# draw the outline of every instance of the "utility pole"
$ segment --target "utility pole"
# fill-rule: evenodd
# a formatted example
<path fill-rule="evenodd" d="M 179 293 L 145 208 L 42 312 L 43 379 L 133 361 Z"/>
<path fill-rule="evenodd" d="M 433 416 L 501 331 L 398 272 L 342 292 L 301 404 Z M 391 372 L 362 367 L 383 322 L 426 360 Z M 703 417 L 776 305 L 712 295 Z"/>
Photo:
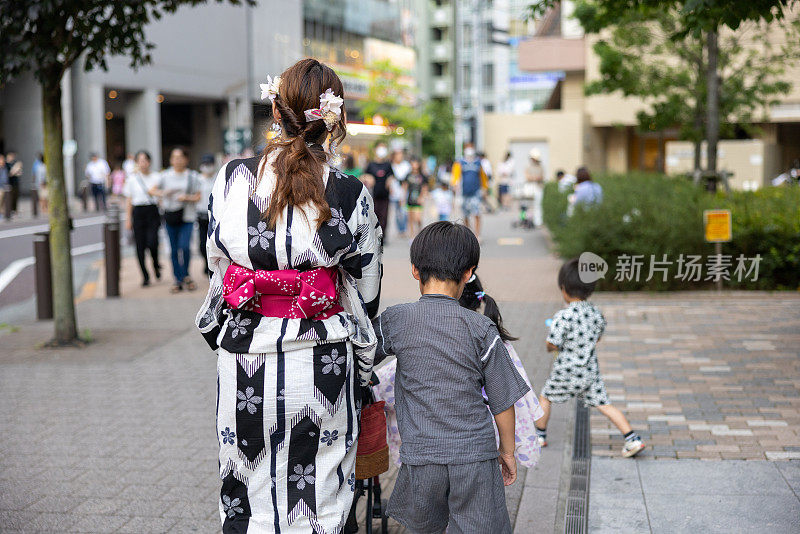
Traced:
<path fill-rule="evenodd" d="M 482 0 L 473 0 L 472 27 L 472 55 L 471 78 L 471 110 L 474 124 L 472 141 L 478 151 L 482 150 L 482 132 L 483 112 L 481 100 L 482 78 L 482 49 L 481 45 L 482 27 L 481 19 L 482 11 Z"/>
<path fill-rule="evenodd" d="M 453 92 L 453 101 L 454 129 L 455 159 L 461 159 L 464 140 L 464 121 L 462 100 L 461 93 L 463 89 L 463 74 L 461 62 L 461 55 L 464 45 L 462 21 L 461 9 L 459 7 L 459 0 L 453 1 L 454 19 L 454 39 L 453 64 L 455 71 L 453 78 L 454 85 Z"/>

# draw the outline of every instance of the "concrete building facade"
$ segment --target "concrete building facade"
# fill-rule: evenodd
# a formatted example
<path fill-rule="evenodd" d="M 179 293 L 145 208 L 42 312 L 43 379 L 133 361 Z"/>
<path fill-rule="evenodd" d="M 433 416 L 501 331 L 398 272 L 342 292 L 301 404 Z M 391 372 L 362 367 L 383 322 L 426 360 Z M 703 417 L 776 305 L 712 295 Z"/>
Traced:
<path fill-rule="evenodd" d="M 81 60 L 62 79 L 62 107 L 65 145 L 77 146 L 74 155 L 66 149 L 65 169 L 68 191 L 75 191 L 90 153 L 95 151 L 112 163 L 139 149 L 150 151 L 156 170 L 166 164 L 170 147 L 181 144 L 189 148 L 193 165 L 203 153 L 212 153 L 220 158 L 227 152 L 240 151 L 252 141 L 254 126 L 268 114 L 265 106 L 259 106 L 258 82 L 269 73 L 278 73 L 302 56 L 302 5 L 280 0 L 261 0 L 257 6 L 235 6 L 211 3 L 196 8 L 184 7 L 146 27 L 146 37 L 157 46 L 152 52 L 152 63 L 135 71 L 129 67 L 129 59 L 121 56 L 107 58 L 108 70 L 85 72 Z M 0 90 L 0 140 L 3 148 L 17 150 L 27 169 L 43 146 L 40 94 L 38 84 L 31 75 L 25 75 Z M 26 172 L 22 191 L 30 187 L 30 173 Z M 237 136 L 241 143 L 230 142 Z"/>
<path fill-rule="evenodd" d="M 575 20 L 570 18 L 572 2 L 565 1 L 538 23 L 535 36 L 519 44 L 519 69 L 531 73 L 561 73 L 544 108 L 523 114 L 493 113 L 487 115 L 483 137 L 487 153 L 493 162 L 499 161 L 508 149 L 514 153 L 521 171 L 527 161 L 527 152 L 536 145 L 545 158 L 545 175 L 551 180 L 559 168 L 573 173 L 578 166 L 586 165 L 593 171 L 625 172 L 632 170 L 659 171 L 675 174 L 692 171 L 693 153 L 691 144 L 677 139 L 677 131 L 640 133 L 636 113 L 647 105 L 639 99 L 622 97 L 618 94 L 585 96 L 585 83 L 599 78 L 599 58 L 592 52 L 597 36 L 584 36 Z M 770 109 L 768 121 L 756 124 L 761 132 L 752 139 L 720 140 L 718 169 L 733 172 L 732 187 L 750 189 L 765 185 L 800 156 L 800 65 L 786 70 L 785 79 L 792 83 L 792 90 Z"/>

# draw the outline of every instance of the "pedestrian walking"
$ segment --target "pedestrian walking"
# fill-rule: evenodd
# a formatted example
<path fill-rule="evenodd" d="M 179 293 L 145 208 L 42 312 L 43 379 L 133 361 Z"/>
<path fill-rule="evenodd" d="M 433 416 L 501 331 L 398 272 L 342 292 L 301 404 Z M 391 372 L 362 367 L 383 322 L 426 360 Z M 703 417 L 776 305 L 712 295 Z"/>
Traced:
<path fill-rule="evenodd" d="M 539 401 L 545 413 L 535 424 L 540 446 L 547 446 L 546 430 L 551 410 L 551 403 L 563 403 L 572 397 L 581 396 L 586 407 L 595 407 L 619 429 L 624 438 L 622 453 L 624 457 L 634 456 L 646 447 L 620 410 L 610 404 L 604 383 L 600 375 L 596 347 L 605 329 L 606 321 L 598 308 L 587 300 L 593 293 L 595 282 L 585 283 L 580 278 L 578 258 L 563 263 L 558 275 L 558 285 L 567 307 L 555 313 L 546 342 L 548 352 L 557 352 L 550 375 L 542 391 Z"/>
<path fill-rule="evenodd" d="M 122 195 L 123 190 L 126 178 L 126 174 L 123 169 L 123 162 L 116 162 L 110 175 L 111 192 L 114 197 L 118 197 Z"/>
<path fill-rule="evenodd" d="M 200 200 L 196 205 L 196 209 L 198 228 L 198 248 L 200 256 L 204 259 L 206 276 L 210 277 L 211 273 L 208 262 L 206 250 L 209 222 L 209 200 L 213 187 L 215 175 L 215 157 L 211 154 L 205 154 L 201 159 L 199 168 L 200 172 L 199 180 L 200 196 Z"/>
<path fill-rule="evenodd" d="M 422 228 L 424 203 L 427 197 L 428 187 L 428 177 L 422 171 L 422 166 L 421 161 L 417 158 L 412 158 L 410 163 L 411 168 L 406 178 L 406 196 L 405 203 L 407 207 L 408 215 L 408 231 L 409 237 L 413 239 Z"/>
<path fill-rule="evenodd" d="M 154 274 L 157 280 L 161 280 L 161 269 L 159 259 L 159 231 L 161 224 L 161 218 L 157 199 L 149 192 L 158 185 L 160 178 L 158 173 L 151 172 L 151 155 L 142 149 L 135 155 L 136 167 L 128 176 L 123 187 L 122 195 L 127 198 L 127 206 L 126 229 L 133 232 L 137 256 L 143 279 L 142 286 L 150 286 L 150 276 L 145 262 L 146 252 L 150 253 Z"/>
<path fill-rule="evenodd" d="M 387 159 L 389 154 L 387 144 L 380 141 L 376 146 L 374 153 L 375 157 L 373 161 L 369 162 L 362 177 L 369 181 L 373 184 L 372 189 L 372 196 L 374 200 L 374 209 L 383 233 L 384 243 L 387 239 L 387 231 L 388 215 L 390 200 L 390 190 L 393 179 L 393 171 L 391 163 Z"/>
<path fill-rule="evenodd" d="M 408 213 L 406 204 L 407 190 L 408 185 L 406 180 L 411 170 L 411 165 L 406 159 L 403 149 L 395 149 L 392 155 L 392 171 L 393 179 L 390 185 L 390 204 L 394 213 L 395 222 L 398 233 L 401 237 L 407 237 Z"/>
<path fill-rule="evenodd" d="M 44 161 L 44 157 L 42 153 L 38 153 L 36 158 L 32 167 L 32 172 L 34 180 L 34 187 L 36 190 L 39 204 L 39 208 L 43 214 L 47 213 L 49 208 L 48 195 L 48 190 L 47 169 Z"/>
<path fill-rule="evenodd" d="M 511 187 L 514 183 L 516 170 L 515 165 L 515 161 L 510 151 L 505 154 L 504 160 L 498 166 L 498 199 L 500 204 L 503 209 L 508 209 L 510 206 L 510 195 Z"/>
<path fill-rule="evenodd" d="M 564 170 L 559 169 L 556 173 L 556 179 L 558 187 L 559 192 L 563 193 L 573 191 L 577 180 L 576 176 L 570 174 L 566 174 Z"/>
<path fill-rule="evenodd" d="M 90 154 L 90 160 L 87 164 L 85 170 L 85 176 L 89 183 L 94 200 L 96 211 L 106 211 L 106 190 L 108 183 L 111 170 L 107 161 L 99 157 L 98 153 L 94 152 Z"/>
<path fill-rule="evenodd" d="M 452 173 L 452 182 L 454 186 L 461 182 L 462 204 L 462 211 L 466 226 L 474 231 L 479 240 L 481 232 L 481 216 L 482 202 L 488 188 L 488 178 L 472 143 L 466 143 L 464 147 L 464 157 L 453 164 Z M 469 223 L 472 218 L 475 224 Z"/>
<path fill-rule="evenodd" d="M 432 193 L 432 198 L 436 208 L 439 221 L 449 221 L 454 207 L 455 200 L 454 195 L 447 182 L 440 182 L 437 187 Z"/>
<path fill-rule="evenodd" d="M 580 167 L 576 172 L 576 183 L 574 187 L 574 194 L 569 197 L 569 210 L 568 214 L 571 215 L 574 210 L 577 206 L 588 206 L 593 204 L 602 202 L 603 195 L 601 186 L 592 180 L 590 173 L 586 167 Z"/>
<path fill-rule="evenodd" d="M 170 244 L 174 281 L 171 292 L 176 294 L 184 289 L 192 291 L 198 287 L 189 274 L 191 254 L 191 236 L 196 216 L 195 204 L 200 200 L 201 195 L 198 173 L 188 168 L 188 153 L 184 147 L 175 147 L 170 154 L 170 167 L 160 173 L 156 186 L 150 189 L 150 194 L 161 198 L 165 224 Z"/>
<path fill-rule="evenodd" d="M 525 171 L 526 184 L 524 185 L 526 191 L 525 196 L 532 198 L 532 216 L 534 227 L 540 227 L 543 223 L 543 211 L 542 206 L 544 186 L 544 172 L 541 153 L 538 148 L 532 148 L 529 154 L 529 163 Z"/>
<path fill-rule="evenodd" d="M 127 177 L 136 172 L 137 165 L 135 156 L 131 153 L 127 153 L 126 158 L 122 164 L 122 169 Z"/>
<path fill-rule="evenodd" d="M 219 466 L 222 485 L 219 509 L 223 532 L 288 533 L 341 532 L 354 498 L 360 386 L 366 386 L 371 376 L 376 339 L 369 319 L 378 311 L 381 265 L 380 230 L 369 193 L 362 183 L 327 164 L 331 155 L 325 151 L 326 139 L 338 145 L 346 135 L 342 82 L 331 68 L 313 59 L 303 59 L 263 86 L 262 96 L 272 98 L 272 114 L 282 125 L 282 134 L 269 141 L 262 156 L 229 162 L 218 173 L 209 203 L 211 214 L 208 253 L 212 276 L 208 296 L 197 317 L 197 325 L 218 356 L 217 434 L 219 441 Z"/>
<path fill-rule="evenodd" d="M 12 216 L 17 214 L 18 203 L 20 192 L 20 185 L 23 173 L 23 163 L 19 160 L 17 158 L 16 152 L 12 150 L 7 153 L 6 158 L 6 167 L 8 175 L 8 184 L 11 203 L 11 208 Z"/>
<path fill-rule="evenodd" d="M 465 308 L 477 312 L 483 308 L 483 314 L 491 320 L 497 328 L 501 339 L 514 365 L 530 390 L 515 405 L 515 456 L 517 463 L 529 469 L 537 465 L 540 454 L 540 445 L 533 421 L 542 417 L 543 412 L 524 367 L 511 342 L 518 339 L 510 335 L 503 325 L 502 316 L 495 300 L 484 291 L 483 286 L 477 275 L 473 275 L 472 279 L 466 284 L 458 303 Z M 375 371 L 379 383 L 372 388 L 377 400 L 384 400 L 387 420 L 387 439 L 390 449 L 390 457 L 399 466 L 399 453 L 401 440 L 397 423 L 395 382 L 396 368 L 396 360 L 392 360 Z M 484 401 L 488 400 L 484 393 Z"/>
<path fill-rule="evenodd" d="M 6 202 L 11 202 L 8 196 L 10 193 L 10 189 L 8 175 L 8 170 L 6 166 L 5 154 L 0 153 L 0 219 L 6 217 L 7 214 L 10 218 L 10 209 L 7 210 Z"/>
<path fill-rule="evenodd" d="M 395 404 L 401 443 L 399 456 L 402 463 L 388 506 L 388 514 L 413 532 L 470 532 L 510 534 L 512 530 L 506 506 L 504 486 L 513 484 L 516 478 L 515 442 L 515 404 L 530 390 L 514 366 L 497 328 L 490 318 L 460 306 L 458 299 L 479 263 L 480 246 L 474 234 L 466 227 L 448 222 L 438 222 L 425 227 L 412 243 L 410 252 L 413 276 L 420 282 L 421 297 L 418 301 L 389 307 L 375 322 L 378 339 L 378 358 L 396 356 Z M 492 415 L 499 435 L 499 448 L 492 422 Z"/>

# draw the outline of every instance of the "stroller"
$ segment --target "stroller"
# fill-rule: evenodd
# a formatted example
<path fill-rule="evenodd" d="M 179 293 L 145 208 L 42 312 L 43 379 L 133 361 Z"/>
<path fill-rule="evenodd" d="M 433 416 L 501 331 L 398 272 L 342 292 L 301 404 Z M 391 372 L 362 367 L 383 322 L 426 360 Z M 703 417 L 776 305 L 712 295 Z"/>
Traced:
<path fill-rule="evenodd" d="M 533 183 L 527 182 L 519 188 L 517 195 L 520 201 L 518 218 L 512 223 L 512 228 L 522 228 L 528 230 L 536 228 L 532 218 L 528 217 L 528 211 L 529 207 L 527 202 L 532 202 L 534 198 Z"/>
<path fill-rule="evenodd" d="M 387 500 L 381 498 L 381 487 L 378 475 L 388 471 L 388 446 L 386 442 L 386 422 L 383 410 L 383 402 L 376 402 L 371 387 L 361 387 L 362 407 L 362 434 L 359 441 L 356 471 L 356 479 L 353 503 L 346 523 L 343 530 L 343 534 L 354 534 L 359 532 L 358 521 L 356 517 L 356 510 L 359 499 L 366 494 L 366 505 L 365 530 L 366 534 L 373 534 L 373 521 L 379 519 L 381 523 L 380 534 L 388 534 Z M 370 456 L 370 461 L 360 462 L 360 458 Z M 373 375 L 373 383 L 377 383 L 377 376 Z M 383 431 L 382 437 L 380 433 L 381 427 Z"/>
<path fill-rule="evenodd" d="M 522 228 L 527 230 L 531 230 L 535 228 L 535 225 L 533 221 L 528 215 L 528 207 L 526 203 L 521 203 L 519 207 L 519 211 L 518 218 L 512 222 L 512 228 Z"/>

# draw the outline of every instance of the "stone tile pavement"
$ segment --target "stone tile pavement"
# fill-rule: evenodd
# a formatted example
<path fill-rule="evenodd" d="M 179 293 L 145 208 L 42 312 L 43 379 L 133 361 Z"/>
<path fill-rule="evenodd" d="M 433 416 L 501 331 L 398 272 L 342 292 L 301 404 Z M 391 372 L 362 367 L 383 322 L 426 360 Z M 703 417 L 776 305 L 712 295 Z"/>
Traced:
<path fill-rule="evenodd" d="M 81 349 L 43 350 L 39 344 L 51 337 L 52 323 L 23 321 L 0 331 L 0 460 L 0 531 L 6 532 L 219 532 L 217 446 L 214 427 L 215 359 L 193 327 L 193 319 L 203 292 L 169 295 L 167 282 L 140 289 L 136 263 L 128 257 L 123 263 L 121 299 L 103 299 L 102 271 L 98 283 L 85 285 L 78 303 L 79 328 L 89 334 L 94 342 Z M 481 272 L 488 289 L 501 303 L 509 329 L 522 338 L 514 343 L 537 388 L 541 388 L 550 364 L 543 350 L 544 320 L 560 306 L 554 280 L 558 262 L 549 257 L 541 234 L 513 234 L 512 245 L 500 245 L 499 238 L 512 234 L 509 216 L 488 220 Z M 553 414 L 550 445 L 535 470 L 520 473 L 518 482 L 507 490 L 508 508 L 518 533 L 549 532 L 558 521 L 558 499 L 562 490 L 561 467 L 570 410 L 566 408 Z M 384 304 L 415 297 L 419 292 L 409 273 L 406 244 L 397 239 L 386 255 Z M 195 277 L 200 280 L 199 261 L 192 266 Z M 387 497 L 393 477 L 384 479 Z M 402 531 L 394 522 L 391 532 Z"/>
<path fill-rule="evenodd" d="M 606 333 L 598 346 L 598 359 L 611 401 L 625 412 L 634 428 L 646 439 L 649 447 L 642 455 L 647 458 L 678 458 L 768 460 L 800 459 L 800 295 L 793 293 L 715 293 L 709 292 L 642 295 L 598 294 L 594 300 L 601 308 L 608 322 Z M 591 420 L 593 452 L 594 456 L 617 456 L 622 440 L 617 431 L 599 412 L 593 411 Z"/>

